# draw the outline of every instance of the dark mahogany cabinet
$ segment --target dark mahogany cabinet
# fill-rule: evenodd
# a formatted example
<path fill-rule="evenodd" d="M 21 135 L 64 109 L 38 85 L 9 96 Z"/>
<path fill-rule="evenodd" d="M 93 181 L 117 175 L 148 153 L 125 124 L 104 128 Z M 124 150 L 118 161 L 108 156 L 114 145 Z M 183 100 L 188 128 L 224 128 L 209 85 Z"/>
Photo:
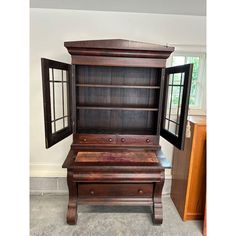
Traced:
<path fill-rule="evenodd" d="M 67 169 L 67 178 L 69 193 L 67 220 L 68 224 L 77 224 L 77 204 L 112 205 L 147 205 L 153 207 L 153 223 L 162 224 L 162 208 L 161 195 L 164 182 L 164 166 L 161 161 L 161 148 L 159 144 L 160 135 L 179 149 L 183 148 L 188 107 L 192 70 L 192 64 L 166 68 L 166 61 L 175 48 L 160 45 L 117 39 L 110 40 L 97 40 L 65 42 L 65 46 L 71 55 L 72 63 L 68 64 L 48 59 L 42 58 L 42 67 L 45 131 L 46 148 L 50 147 L 73 133 L 73 143 L 62 167 Z"/>

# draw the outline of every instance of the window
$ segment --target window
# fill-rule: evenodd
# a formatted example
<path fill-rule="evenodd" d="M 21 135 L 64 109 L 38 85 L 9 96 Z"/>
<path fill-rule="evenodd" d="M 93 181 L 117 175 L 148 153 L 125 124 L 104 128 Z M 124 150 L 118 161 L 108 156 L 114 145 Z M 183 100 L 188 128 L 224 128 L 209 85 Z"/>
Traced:
<path fill-rule="evenodd" d="M 191 114 L 193 110 L 197 110 L 202 112 L 199 113 L 205 112 L 205 90 L 206 92 L 205 85 L 205 54 L 203 53 L 188 53 L 184 52 L 186 53 L 176 53 L 172 56 L 172 60 L 171 65 L 173 66 L 182 65 L 186 64 L 193 63 L 193 70 L 191 87 L 189 103 L 189 113 Z M 176 102 L 173 98 L 172 105 L 175 106 Z M 178 80 L 177 76 L 175 79 Z"/>

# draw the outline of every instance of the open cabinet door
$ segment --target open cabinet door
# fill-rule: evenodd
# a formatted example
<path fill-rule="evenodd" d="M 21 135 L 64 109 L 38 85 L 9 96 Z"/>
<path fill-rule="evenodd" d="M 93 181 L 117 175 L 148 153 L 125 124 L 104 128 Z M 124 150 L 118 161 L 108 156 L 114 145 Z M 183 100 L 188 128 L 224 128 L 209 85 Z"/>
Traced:
<path fill-rule="evenodd" d="M 160 132 L 161 136 L 178 148 L 183 150 L 184 145 L 186 126 L 188 111 L 190 91 L 191 86 L 192 72 L 193 64 L 187 64 L 185 65 L 166 68 L 165 73 L 164 91 L 163 98 L 163 109 L 161 123 L 161 128 Z"/>
<path fill-rule="evenodd" d="M 72 134 L 71 104 L 72 100 L 71 95 L 71 65 L 43 58 L 41 59 L 42 69 L 42 74 L 43 96 L 44 112 L 45 132 L 45 136 L 46 148 L 50 147 Z"/>

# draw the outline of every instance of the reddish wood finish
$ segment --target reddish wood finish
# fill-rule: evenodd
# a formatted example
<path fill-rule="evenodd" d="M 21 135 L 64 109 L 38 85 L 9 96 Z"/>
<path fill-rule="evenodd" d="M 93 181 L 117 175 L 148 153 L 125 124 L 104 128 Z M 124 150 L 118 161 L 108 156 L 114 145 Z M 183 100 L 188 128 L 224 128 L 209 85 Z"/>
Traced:
<path fill-rule="evenodd" d="M 67 223 L 70 224 L 76 224 L 77 218 L 77 199 L 78 195 L 77 184 L 73 179 L 73 172 L 69 171 L 68 170 L 67 177 L 67 181 L 69 192 L 69 201 L 68 206 L 67 219 Z"/>
<path fill-rule="evenodd" d="M 117 39 L 111 40 L 97 40 L 85 41 L 65 42 L 64 44 L 68 51 L 72 56 L 72 64 L 87 65 L 112 66 L 119 66 L 142 67 L 158 67 L 162 68 L 165 67 L 166 61 L 170 54 L 170 53 L 174 51 L 174 47 L 161 46 L 161 45 L 139 42 L 127 40 Z"/>
<path fill-rule="evenodd" d="M 77 136 L 76 138 L 76 142 L 78 139 L 78 143 L 81 144 L 85 145 L 88 144 L 115 144 L 116 142 L 116 135 L 111 135 L 95 134 L 80 134 L 77 140 Z"/>
<path fill-rule="evenodd" d="M 164 183 L 164 172 L 162 172 L 161 175 L 161 181 L 157 182 L 154 183 L 153 200 L 153 223 L 156 224 L 162 224 L 163 220 L 163 214 L 162 205 L 161 196 Z"/>
<path fill-rule="evenodd" d="M 144 205 L 153 206 L 153 224 L 162 224 L 162 211 L 161 194 L 164 181 L 164 168 L 160 165 L 156 152 L 159 147 L 159 131 L 160 115 L 158 111 L 162 103 L 162 91 L 159 97 L 159 90 L 164 91 L 159 85 L 164 85 L 160 82 L 162 73 L 161 68 L 165 68 L 166 60 L 175 48 L 152 44 L 119 39 L 115 40 L 104 40 L 65 42 L 65 46 L 72 57 L 72 63 L 81 66 L 74 69 L 74 73 L 80 80 L 75 79 L 76 92 L 76 105 L 77 111 L 74 112 L 74 118 L 79 120 L 79 129 L 85 132 L 74 132 L 71 148 L 63 167 L 67 168 L 70 175 L 68 186 L 78 182 L 78 204 L 127 205 Z M 74 191 L 77 186 L 69 187 L 70 194 L 68 217 L 68 222 L 72 223 L 76 222 L 74 202 L 76 198 Z M 129 112 L 132 112 L 132 116 L 139 116 L 141 126 L 137 128 Z M 92 133 L 98 130 L 95 126 L 107 129 L 106 134 Z M 122 67 L 110 73 L 109 67 Z M 95 129 L 90 129 L 90 133 L 87 132 L 93 123 Z M 106 66 L 107 70 L 94 66 Z M 112 84 L 109 80 L 115 80 L 117 84 Z M 116 112 L 116 116 L 111 116 L 112 112 Z M 115 126 L 113 131 L 109 124 Z M 137 66 L 137 69 L 126 69 Z M 104 118 L 110 117 L 107 123 Z M 121 79 L 124 73 L 126 78 Z M 123 130 L 121 134 L 118 129 Z M 80 65 L 90 65 L 88 67 Z M 92 90 L 96 86 L 96 91 Z M 108 96 L 113 93 L 113 97 Z M 94 114 L 92 118 L 89 114 Z M 93 83 L 94 87 L 89 85 Z M 106 79 L 105 72 L 108 76 Z M 126 85 L 123 80 L 127 81 Z"/>
<path fill-rule="evenodd" d="M 71 55 L 77 54 L 81 51 L 85 51 L 89 52 L 93 51 L 104 50 L 108 52 L 115 53 L 117 49 L 120 53 L 129 51 L 128 52 L 138 51 L 140 58 L 140 52 L 147 53 L 147 51 L 155 51 L 152 53 L 160 54 L 163 56 L 162 54 L 167 54 L 164 58 L 168 58 L 170 54 L 170 53 L 174 51 L 174 47 L 170 47 L 161 45 L 134 41 L 122 39 L 105 39 L 103 40 L 95 40 L 77 41 L 65 42 L 64 45 L 68 50 Z"/>
<path fill-rule="evenodd" d="M 131 145 L 153 145 L 157 144 L 157 140 L 156 136 L 146 135 L 140 136 L 142 135 L 117 135 L 117 142 L 118 144 Z"/>
<path fill-rule="evenodd" d="M 155 151 L 131 151 L 101 152 L 94 151 L 92 152 L 86 152 L 82 151 L 84 152 L 78 152 L 75 161 L 76 162 L 80 165 L 111 165 L 115 165 L 119 166 L 126 165 L 155 165 L 159 162 L 158 161 Z"/>
<path fill-rule="evenodd" d="M 108 205 L 141 205 L 153 207 L 153 224 L 162 224 L 162 208 L 161 195 L 164 182 L 164 163 L 160 160 L 164 158 L 160 154 L 159 138 L 161 127 L 161 118 L 163 103 L 163 98 L 166 92 L 164 88 L 166 60 L 175 49 L 172 47 L 119 39 L 112 40 L 100 40 L 65 42 L 64 44 L 71 56 L 72 64 L 68 73 L 70 80 L 70 87 L 68 94 L 70 103 L 66 104 L 70 112 L 69 123 L 70 131 L 73 131 L 73 143 L 62 168 L 67 168 L 67 179 L 69 194 L 69 199 L 67 217 L 68 224 L 76 224 L 77 216 L 77 204 Z M 56 132 L 54 144 L 62 139 Z M 50 96 L 45 96 L 44 103 L 50 104 Z M 50 84 L 47 78 L 42 79 L 50 89 Z M 50 118 L 47 124 L 51 128 Z M 46 72 L 49 73 L 48 66 Z"/>
<path fill-rule="evenodd" d="M 206 188 L 206 120 L 204 116 L 197 116 L 193 117 L 189 117 L 188 119 L 190 123 L 190 128 L 189 130 L 191 134 L 189 137 L 186 137 L 185 144 L 185 150 L 181 151 L 175 148 L 173 155 L 172 181 L 171 192 L 171 197 L 180 215 L 183 220 L 198 220 L 203 219 L 204 213 L 205 204 Z"/>
<path fill-rule="evenodd" d="M 166 61 L 166 60 L 161 59 L 157 59 L 137 58 L 131 58 L 117 57 L 113 57 L 97 56 L 95 59 L 94 56 L 72 56 L 72 64 L 88 65 L 107 66 L 119 66 L 138 67 L 161 67 L 161 68 L 165 67 Z"/>
<path fill-rule="evenodd" d="M 83 197 L 90 198 L 102 197 L 105 198 L 110 197 L 117 198 L 126 197 L 126 198 L 130 197 L 143 198 L 152 198 L 153 190 L 153 184 L 116 184 L 112 183 L 114 184 L 79 184 L 78 189 L 79 198 L 85 198 Z"/>
<path fill-rule="evenodd" d="M 126 165 L 110 165 L 107 163 L 103 165 L 98 165 L 98 162 L 87 163 L 86 165 L 78 165 L 78 159 L 83 158 L 83 154 L 87 155 L 89 153 L 94 152 L 94 150 L 86 150 L 84 153 L 81 149 L 77 155 L 77 149 L 71 149 L 63 165 L 64 168 L 67 168 L 68 172 L 69 202 L 68 206 L 67 221 L 70 224 L 76 224 L 77 215 L 76 213 L 77 207 L 76 202 L 80 204 L 103 205 L 128 205 L 153 206 L 153 224 L 162 224 L 162 211 L 161 194 L 164 181 L 164 168 L 158 161 L 158 157 L 155 152 L 143 152 L 148 153 L 147 157 L 151 154 L 156 156 L 156 164 L 149 166 L 144 162 L 143 165 L 139 162 L 134 166 L 125 161 Z M 110 152 L 112 156 L 116 156 L 119 152 L 114 150 L 113 152 Z M 130 152 L 131 156 L 135 152 Z M 134 159 L 132 162 L 135 163 Z"/>
<path fill-rule="evenodd" d="M 156 147 L 158 146 L 157 137 L 156 135 L 125 135 L 99 134 L 74 134 L 73 137 L 73 145 L 76 146 L 76 145 L 83 146 L 92 146 L 90 145 L 97 146 L 134 146 L 132 147 L 139 146 L 137 147 L 144 146 L 151 146 Z"/>

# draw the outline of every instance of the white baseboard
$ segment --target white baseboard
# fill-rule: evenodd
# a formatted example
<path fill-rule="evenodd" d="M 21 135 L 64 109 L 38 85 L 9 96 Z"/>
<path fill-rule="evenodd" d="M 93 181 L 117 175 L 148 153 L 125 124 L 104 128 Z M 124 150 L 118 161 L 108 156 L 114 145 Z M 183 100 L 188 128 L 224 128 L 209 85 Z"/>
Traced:
<path fill-rule="evenodd" d="M 61 165 L 49 164 L 30 164 L 30 177 L 65 177 L 67 176 L 67 172 L 66 169 L 62 168 L 62 166 Z"/>

